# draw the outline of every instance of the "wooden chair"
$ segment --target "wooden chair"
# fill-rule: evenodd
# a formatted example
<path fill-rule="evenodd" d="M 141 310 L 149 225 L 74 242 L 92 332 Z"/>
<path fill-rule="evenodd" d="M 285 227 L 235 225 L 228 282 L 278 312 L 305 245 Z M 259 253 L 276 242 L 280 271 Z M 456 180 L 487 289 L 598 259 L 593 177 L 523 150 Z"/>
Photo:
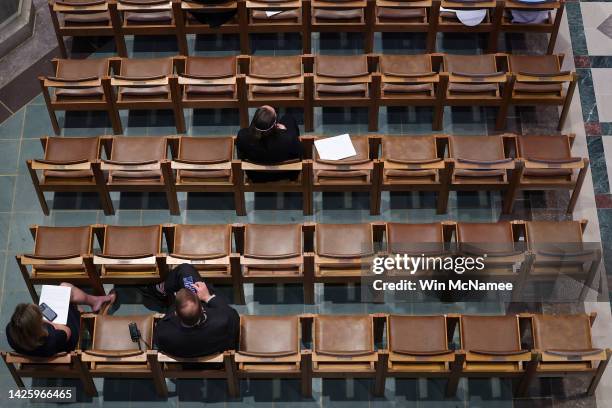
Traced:
<path fill-rule="evenodd" d="M 452 364 L 455 360 L 455 352 L 449 348 L 448 329 L 445 316 L 422 316 L 386 315 L 387 350 L 378 352 L 383 355 L 383 378 L 393 377 L 398 378 L 450 378 Z M 382 395 L 385 388 L 376 391 L 376 395 Z M 378 384 L 384 386 L 384 382 Z"/>
<path fill-rule="evenodd" d="M 538 3 L 529 3 L 516 0 L 504 0 L 504 14 L 501 20 L 499 31 L 502 33 L 527 33 L 531 32 L 538 33 L 549 33 L 550 35 L 548 43 L 547 54 L 553 53 L 557 37 L 565 6 L 565 0 L 555 0 Z M 545 11 L 548 15 L 546 20 L 542 22 L 524 22 L 526 23 L 513 22 L 512 11 L 537 13 Z"/>
<path fill-rule="evenodd" d="M 176 171 L 174 187 L 177 192 L 197 193 L 208 192 L 233 193 L 237 215 L 246 215 L 244 198 L 239 188 L 238 178 L 240 177 L 239 162 L 233 161 L 234 153 L 234 137 L 182 137 L 170 139 L 171 147 L 177 153 L 171 164 L 172 169 Z"/>
<path fill-rule="evenodd" d="M 145 285 L 162 281 L 165 277 L 167 272 L 166 257 L 162 252 L 162 225 L 140 226 L 126 226 L 96 225 L 94 230 L 100 242 L 101 252 L 94 256 L 94 263 L 100 270 L 100 278 L 103 283 Z"/>
<path fill-rule="evenodd" d="M 171 162 L 167 159 L 168 139 L 163 137 L 131 137 L 105 137 L 101 138 L 108 159 L 101 159 L 101 169 L 107 173 L 106 187 L 107 191 L 131 192 L 164 192 L 168 202 L 170 213 L 176 215 L 181 214 L 172 175 Z"/>
<path fill-rule="evenodd" d="M 379 384 L 384 383 L 384 368 L 386 361 L 384 354 L 377 351 L 375 344 L 374 321 L 375 316 L 371 315 L 313 315 L 313 345 L 312 356 L 312 377 L 321 378 L 374 378 L 374 391 L 378 392 L 385 388 Z"/>
<path fill-rule="evenodd" d="M 52 59 L 55 75 L 48 77 L 38 77 L 53 128 L 56 134 L 60 134 L 61 130 L 56 115 L 56 111 L 107 111 L 115 134 L 122 133 L 121 122 L 117 111 L 113 108 L 110 81 L 108 77 L 110 73 L 110 63 L 108 58 L 97 59 L 72 60 L 66 59 Z"/>
<path fill-rule="evenodd" d="M 572 374 L 588 374 L 592 375 L 586 394 L 589 396 L 593 396 L 612 355 L 612 351 L 608 348 L 597 348 L 593 346 L 591 327 L 595 320 L 596 314 L 588 314 L 567 315 L 550 315 L 538 314 L 530 315 L 534 351 L 537 355 L 537 366 L 534 376 L 541 377 L 566 377 Z"/>
<path fill-rule="evenodd" d="M 313 103 L 306 107 L 367 107 L 369 112 L 368 131 L 374 131 L 378 130 L 378 103 L 380 87 L 380 76 L 374 73 L 374 60 L 373 56 L 359 55 L 319 55 L 315 56 L 314 74 Z M 343 4 L 339 2 L 333 4 Z"/>
<path fill-rule="evenodd" d="M 444 150 L 438 137 L 433 136 L 382 136 L 381 159 L 379 165 L 383 168 L 378 171 L 380 186 L 378 192 L 387 191 L 393 192 L 404 191 L 434 191 L 438 193 L 437 210 L 439 214 L 446 211 L 448 196 L 449 173 L 451 164 L 448 160 L 444 161 Z"/>
<path fill-rule="evenodd" d="M 325 160 L 320 158 L 316 148 L 313 153 L 314 157 L 313 164 L 313 172 L 311 187 L 313 192 L 370 192 L 370 214 L 374 215 L 380 213 L 380 193 L 375 189 L 379 185 L 377 178 L 380 176 L 374 171 L 377 159 L 372 158 L 376 155 L 370 144 L 371 139 L 366 136 L 351 136 L 351 140 L 357 155 L 340 160 Z M 311 149 L 304 148 L 307 152 Z"/>
<path fill-rule="evenodd" d="M 0 354 L 16 384 L 21 389 L 27 389 L 22 378 L 61 379 L 80 379 L 84 392 L 87 396 L 94 397 L 98 395 L 95 384 L 89 374 L 85 365 L 82 361 L 80 353 L 72 352 L 69 353 L 63 352 L 47 358 L 26 356 L 15 352 L 10 352 L 2 351 Z"/>
<path fill-rule="evenodd" d="M 240 261 L 242 273 L 242 282 L 274 284 L 285 283 L 299 283 L 304 285 L 304 303 L 314 303 L 314 282 L 305 274 L 304 259 L 304 244 L 302 224 L 237 224 L 233 227 L 238 249 L 241 254 Z"/>
<path fill-rule="evenodd" d="M 240 41 L 240 50 L 242 54 L 250 54 L 250 47 L 248 34 L 246 2 L 241 0 L 229 0 L 223 3 L 215 4 L 205 4 L 186 0 L 180 1 L 179 7 L 175 8 L 175 19 L 180 32 L 179 49 L 181 55 L 188 55 L 187 35 L 216 34 L 235 34 L 239 35 Z M 230 12 L 236 10 L 236 15 L 232 19 L 218 27 L 212 27 L 197 20 L 192 13 L 221 12 Z"/>
<path fill-rule="evenodd" d="M 114 214 L 112 201 L 104 186 L 104 178 L 100 168 L 100 164 L 98 160 L 100 156 L 100 148 L 99 137 L 73 137 L 67 138 L 51 137 L 42 137 L 41 142 L 45 157 L 41 159 L 28 159 L 26 163 L 40 204 L 44 214 L 48 216 L 50 212 L 43 192 L 76 192 L 80 193 L 91 192 L 97 193 L 102 207 L 106 215 Z"/>
<path fill-rule="evenodd" d="M 145 315 L 119 316 L 86 314 L 81 316 L 81 333 L 88 327 L 91 337 L 91 345 L 81 350 L 82 361 L 86 364 L 86 368 L 89 375 L 95 378 L 152 378 L 157 394 L 162 397 L 166 397 L 168 393 L 161 367 L 157 360 L 157 352 L 152 349 L 154 322 L 154 314 Z M 136 324 L 142 336 L 142 340 L 136 343 L 132 341 L 128 326 L 132 321 Z"/>
<path fill-rule="evenodd" d="M 313 131 L 312 84 L 312 74 L 304 74 L 305 66 L 312 66 L 312 58 L 308 56 L 245 56 L 240 58 L 242 72 L 246 74 L 246 82 L 247 86 L 243 88 L 240 98 L 249 105 L 241 110 L 241 122 L 248 126 L 248 107 L 257 107 L 268 104 L 275 107 L 298 108 L 304 108 L 304 125 L 306 131 Z"/>
<path fill-rule="evenodd" d="M 488 35 L 488 48 L 487 52 L 495 52 L 500 23 L 503 16 L 503 2 L 494 0 L 481 0 L 466 2 L 458 0 L 433 0 L 432 11 L 431 15 L 432 23 L 431 29 L 433 33 L 475 33 Z M 474 26 L 469 26 L 462 24 L 454 10 L 463 11 L 468 11 L 485 10 L 484 19 L 478 24 Z M 436 49 L 436 36 L 432 35 L 427 39 L 432 42 L 428 44 L 428 49 L 432 51 Z"/>
<path fill-rule="evenodd" d="M 580 285 L 578 299 L 583 302 L 589 291 L 594 285 L 600 274 L 600 267 L 602 259 L 601 250 L 597 245 L 583 242 L 583 233 L 587 223 L 585 219 L 581 221 L 529 221 L 525 223 L 526 237 L 529 248 L 533 253 L 535 257 L 533 266 L 528 277 L 528 283 L 535 283 L 542 282 L 553 286 L 561 278 L 571 278 L 575 284 Z"/>
<path fill-rule="evenodd" d="M 463 190 L 471 191 L 490 190 L 498 190 L 504 193 L 503 201 L 508 202 L 512 197 L 512 180 L 516 175 L 514 171 L 515 167 L 515 160 L 509 155 L 508 140 L 499 134 L 498 136 L 449 136 L 449 156 L 453 160 L 450 181 L 450 189 L 458 191 Z"/>
<path fill-rule="evenodd" d="M 241 285 L 239 261 L 239 255 L 232 252 L 232 227 L 228 225 L 188 225 L 178 224 L 164 227 L 166 239 L 170 246 L 166 262 L 170 268 L 184 263 L 192 264 L 198 271 L 201 277 L 207 281 L 216 284 L 233 285 L 235 303 L 244 304 L 244 292 Z"/>
<path fill-rule="evenodd" d="M 178 133 L 185 133 L 185 127 L 184 113 L 182 109 L 178 79 L 174 74 L 174 59 L 168 58 L 134 59 L 118 58 L 112 60 L 114 74 L 110 82 L 113 87 L 112 92 L 112 103 L 115 111 L 135 109 L 156 110 L 172 110 L 174 114 L 175 125 Z"/>
<path fill-rule="evenodd" d="M 379 64 L 381 76 L 381 88 L 379 92 L 379 106 L 432 106 L 433 114 L 432 129 L 439 131 L 442 127 L 443 110 L 442 102 L 447 84 L 440 81 L 447 80 L 447 76 L 440 76 L 434 69 L 433 56 L 428 54 L 414 55 L 380 55 Z M 412 1 L 398 2 L 412 4 Z M 422 4 L 418 1 L 413 4 Z M 385 2 L 389 0 L 378 0 Z"/>
<path fill-rule="evenodd" d="M 33 301 L 37 303 L 39 298 L 34 287 L 35 284 L 59 284 L 63 282 L 67 282 L 80 286 L 90 286 L 96 294 L 104 296 L 105 292 L 93 263 L 92 253 L 93 237 L 91 226 L 67 227 L 50 227 L 33 225 L 30 228 L 34 241 L 33 253 L 16 256 L 17 263 Z"/>
<path fill-rule="evenodd" d="M 180 37 L 181 33 L 177 21 L 174 17 L 174 8 L 180 8 L 180 1 L 172 0 L 110 0 L 108 4 L 114 32 L 120 36 L 121 41 L 117 43 L 123 46 L 117 48 L 119 56 L 124 57 L 128 57 L 124 39 L 126 35 L 143 36 L 173 36 L 177 37 L 177 44 L 181 44 L 182 38 Z"/>
<path fill-rule="evenodd" d="M 241 113 L 246 110 L 244 101 L 240 99 L 244 85 L 244 77 L 238 74 L 237 58 L 233 56 L 209 57 L 192 56 L 174 59 L 179 65 L 179 84 L 181 88 L 181 109 L 189 108 L 196 109 L 238 109 Z M 241 116 L 240 127 L 248 127 L 248 116 L 245 121 Z"/>
<path fill-rule="evenodd" d="M 454 55 L 444 54 L 443 59 L 443 76 L 448 76 L 448 81 L 441 79 L 442 84 L 448 82 L 447 88 L 443 91 L 444 99 L 443 105 L 438 105 L 438 109 L 443 109 L 443 106 L 492 106 L 499 107 L 495 126 L 496 130 L 503 129 L 506 125 L 507 108 L 510 101 L 512 83 L 510 79 L 510 75 L 505 72 L 505 56 L 498 56 L 494 54 L 474 55 Z M 477 3 L 468 3 L 472 5 Z"/>
<path fill-rule="evenodd" d="M 449 335 L 453 333 L 458 322 L 460 337 L 460 349 L 456 351 L 457 357 L 452 369 L 451 379 L 448 384 L 447 395 L 452 396 L 456 395 L 457 384 L 460 377 L 485 377 L 519 378 L 520 382 L 516 389 L 518 395 L 535 370 L 535 365 L 531 351 L 522 348 L 518 315 L 494 316 L 474 316 L 462 315 L 460 316 L 449 316 Z"/>
<path fill-rule="evenodd" d="M 412 33 L 427 33 L 427 44 L 435 46 L 435 38 L 436 33 L 431 30 L 432 24 L 432 6 L 433 2 L 430 0 L 375 0 L 375 6 L 366 10 L 374 10 L 374 15 L 368 19 L 369 23 L 372 27 L 369 33 L 372 37 L 375 32 Z M 436 49 L 428 49 L 427 52 L 434 52 Z M 368 44 L 373 44 L 373 38 L 370 39 Z"/>
<path fill-rule="evenodd" d="M 572 157 L 571 148 L 576 135 L 572 135 L 546 136 L 535 135 L 531 136 L 517 136 L 517 145 L 516 150 L 520 158 L 516 185 L 513 193 L 523 190 L 571 190 L 571 196 L 566 211 L 569 215 L 573 212 L 589 166 L 589 158 Z M 512 213 L 513 199 L 504 203 L 510 207 L 505 210 L 506 213 Z"/>
<path fill-rule="evenodd" d="M 304 397 L 310 397 L 312 393 L 312 387 L 309 369 L 310 369 L 310 355 L 300 350 L 300 316 L 264 316 L 242 315 L 240 321 L 240 337 L 239 348 L 234 355 L 237 366 L 237 371 L 240 378 L 267 378 L 271 379 L 282 378 L 297 378 L 301 380 L 301 389 Z"/>
<path fill-rule="evenodd" d="M 561 70 L 564 55 L 525 56 L 513 55 L 508 55 L 508 67 L 512 74 L 512 79 L 515 79 L 510 99 L 508 103 L 514 105 L 549 105 L 562 106 L 560 117 L 557 130 L 561 131 L 565 122 L 577 83 L 577 76 L 575 72 Z"/>
<path fill-rule="evenodd" d="M 311 51 L 311 36 L 308 27 L 310 16 L 310 8 L 300 0 L 254 0 L 246 2 L 246 6 L 248 22 L 248 32 L 252 34 L 267 33 L 297 33 L 301 34 L 302 42 L 302 54 L 309 54 Z"/>
<path fill-rule="evenodd" d="M 512 301 L 520 301 L 525 280 L 533 264 L 533 256 L 528 252 L 524 241 L 519 240 L 524 237 L 524 232 L 517 223 L 506 221 L 500 221 L 495 223 L 484 223 L 462 222 L 456 223 L 457 251 L 460 256 L 484 258 L 484 269 L 466 272 L 461 279 L 470 279 L 474 278 L 484 281 L 500 281 L 513 283 L 513 289 L 511 295 Z"/>
<path fill-rule="evenodd" d="M 369 20 L 369 16 L 373 16 L 374 2 L 366 0 L 304 0 L 304 8 L 309 2 L 311 19 L 310 18 L 308 36 L 312 32 L 328 33 L 329 32 L 352 32 L 363 33 L 365 53 L 369 53 L 373 51 L 373 44 L 371 41 L 374 37 L 370 34 L 373 22 Z"/>
<path fill-rule="evenodd" d="M 123 37 L 117 32 L 113 28 L 109 12 L 108 0 L 49 0 L 48 5 L 53 26 L 62 58 L 69 58 L 63 37 L 94 37 L 101 36 L 114 37 L 117 50 L 125 50 L 125 45 Z"/>

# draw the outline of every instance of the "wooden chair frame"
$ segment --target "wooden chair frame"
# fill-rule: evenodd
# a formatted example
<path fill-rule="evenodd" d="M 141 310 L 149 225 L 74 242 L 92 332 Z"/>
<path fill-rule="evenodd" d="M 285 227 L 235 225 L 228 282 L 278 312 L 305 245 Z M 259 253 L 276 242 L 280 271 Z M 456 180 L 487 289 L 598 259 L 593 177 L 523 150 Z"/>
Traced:
<path fill-rule="evenodd" d="M 298 0 L 266 1 L 265 0 L 243 0 L 245 3 L 248 28 L 248 34 L 271 33 L 297 33 L 301 34 L 302 40 L 302 52 L 308 55 L 311 51 L 311 33 L 309 29 L 309 21 L 311 17 L 309 5 L 308 1 Z M 299 9 L 299 16 L 297 22 L 277 22 L 273 19 L 270 19 L 265 22 L 256 23 L 252 17 L 252 11 L 280 11 L 284 12 Z"/>
<path fill-rule="evenodd" d="M 34 302 L 38 303 L 39 297 L 34 286 L 36 284 L 59 284 L 63 282 L 68 282 L 80 286 L 90 286 L 97 295 L 104 295 L 105 291 L 93 262 L 93 230 L 91 226 L 89 228 L 89 248 L 88 253 L 82 254 L 75 254 L 65 257 L 45 257 L 39 256 L 33 253 L 29 254 L 19 254 L 15 257 L 25 283 Z M 40 266 L 51 266 L 58 265 L 82 266 L 83 271 L 79 272 L 72 271 L 47 273 L 38 274 L 36 268 Z M 39 225 L 32 225 L 29 229 L 34 241 L 34 247 L 36 244 L 37 236 Z"/>
<path fill-rule="evenodd" d="M 435 40 L 436 33 L 433 29 L 434 25 L 434 15 L 433 0 L 418 0 L 414 1 L 398 0 L 369 0 L 375 2 L 374 6 L 366 10 L 372 13 L 368 20 L 371 27 L 369 34 L 373 37 L 375 32 L 388 33 L 388 32 L 397 33 L 423 33 L 427 34 L 427 38 L 426 43 L 428 48 L 426 52 L 435 52 Z M 408 22 L 401 20 L 390 22 L 382 21 L 379 16 L 377 11 L 382 8 L 401 9 L 425 9 L 425 22 Z M 372 37 L 367 44 L 373 44 L 374 41 Z"/>

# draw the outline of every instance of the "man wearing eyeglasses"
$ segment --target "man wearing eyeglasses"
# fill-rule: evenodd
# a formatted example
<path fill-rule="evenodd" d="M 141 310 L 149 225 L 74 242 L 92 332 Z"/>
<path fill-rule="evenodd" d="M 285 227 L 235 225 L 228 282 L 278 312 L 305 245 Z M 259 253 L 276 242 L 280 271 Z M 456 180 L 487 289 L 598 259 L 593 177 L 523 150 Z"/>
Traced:
<path fill-rule="evenodd" d="M 164 283 L 158 290 L 163 293 L 170 294 L 174 293 L 174 307 L 157 323 L 154 333 L 155 342 L 159 350 L 172 356 L 188 358 L 213 354 L 237 348 L 239 328 L 239 315 L 228 303 L 224 296 L 215 294 L 202 280 L 197 270 L 191 264 L 182 264 L 170 272 Z"/>

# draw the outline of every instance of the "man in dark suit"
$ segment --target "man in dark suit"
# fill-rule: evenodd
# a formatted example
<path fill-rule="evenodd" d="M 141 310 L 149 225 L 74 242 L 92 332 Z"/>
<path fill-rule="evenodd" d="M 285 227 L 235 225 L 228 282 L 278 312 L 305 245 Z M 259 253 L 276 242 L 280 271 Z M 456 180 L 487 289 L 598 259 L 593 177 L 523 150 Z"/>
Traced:
<path fill-rule="evenodd" d="M 175 293 L 175 302 L 173 310 L 169 311 L 156 325 L 154 333 L 155 342 L 159 350 L 176 357 L 195 357 L 213 354 L 237 348 L 239 329 L 239 314 L 229 306 L 227 300 L 221 295 L 216 295 L 201 279 L 197 270 L 191 264 L 182 264 L 170 272 L 164 283 L 163 289 L 167 295 Z"/>

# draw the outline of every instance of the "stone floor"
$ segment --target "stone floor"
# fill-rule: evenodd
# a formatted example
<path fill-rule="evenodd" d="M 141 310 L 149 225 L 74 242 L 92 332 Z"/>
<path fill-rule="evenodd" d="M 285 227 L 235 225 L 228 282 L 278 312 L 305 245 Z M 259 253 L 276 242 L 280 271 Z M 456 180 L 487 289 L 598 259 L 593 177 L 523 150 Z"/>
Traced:
<path fill-rule="evenodd" d="M 24 164 L 27 158 L 41 157 L 42 151 L 38 138 L 53 133 L 41 95 L 36 97 L 20 109 L 10 109 L 11 115 L 0 127 L 0 349 L 7 349 L 4 328 L 15 304 L 30 300 L 13 255 L 31 251 L 32 242 L 27 225 L 78 225 L 98 223 L 129 225 L 165 223 L 205 223 L 246 222 L 255 223 L 400 221 L 419 222 L 446 220 L 496 221 L 501 218 L 499 194 L 451 194 L 448 214 L 436 215 L 432 195 L 384 194 L 381 216 L 370 217 L 364 195 L 327 194 L 315 196 L 315 214 L 303 218 L 297 197 L 289 195 L 248 195 L 247 217 L 236 217 L 229 195 L 181 195 L 181 216 L 169 216 L 163 195 L 112 194 L 117 214 L 108 218 L 99 210 L 96 198 L 86 195 L 59 194 L 46 196 L 52 210 L 48 218 L 42 214 Z M 79 403 L 70 406 L 97 407 L 179 406 L 256 407 L 598 407 L 612 407 L 612 377 L 609 370 L 596 398 L 585 398 L 579 393 L 585 386 L 584 379 L 542 381 L 534 387 L 530 399 L 513 399 L 510 380 L 462 380 L 457 398 L 443 399 L 443 382 L 419 380 L 388 381 L 385 398 L 373 399 L 369 393 L 369 381 L 315 380 L 313 398 L 306 401 L 299 396 L 299 384 L 292 381 L 242 381 L 242 399 L 228 399 L 223 381 L 183 380 L 169 383 L 171 398 L 159 401 L 148 381 L 120 380 L 96 380 L 101 397 L 89 399 L 79 394 Z M 589 176 L 573 219 L 588 218 L 587 239 L 596 242 L 612 243 L 612 206 L 605 155 L 612 147 L 602 135 L 609 119 L 606 104 L 598 110 L 597 104 L 611 94 L 607 66 L 596 64 L 600 54 L 587 53 L 590 26 L 608 28 L 601 10 L 611 11 L 606 3 L 569 3 L 556 51 L 577 56 L 566 60 L 567 68 L 580 67 L 580 93 L 575 98 L 565 131 L 577 133 L 574 154 L 591 156 L 593 179 Z M 247 305 L 238 307 L 239 312 L 255 314 L 396 312 L 416 314 L 457 313 L 504 313 L 509 307 L 497 300 L 446 304 L 426 299 L 420 302 L 377 305 L 360 303 L 358 288 L 317 285 L 315 306 L 303 305 L 300 287 L 246 286 Z M 564 208 L 568 198 L 566 194 L 534 193 L 519 197 L 514 213 L 504 219 L 566 219 Z M 379 133 L 408 135 L 431 133 L 431 112 L 427 109 L 382 109 Z M 367 133 L 367 114 L 359 109 L 317 109 L 314 134 Z M 444 133 L 486 135 L 493 132 L 494 110 L 478 108 L 460 108 L 445 111 Z M 188 134 L 199 137 L 236 134 L 238 117 L 234 111 L 187 111 Z M 511 108 L 508 131 L 520 133 L 556 133 L 557 108 Z M 175 133 L 171 112 L 122 112 L 126 135 L 165 135 Z M 536 305 L 537 310 L 599 311 L 595 339 L 602 346 L 612 347 L 608 297 L 600 295 L 586 304 Z M 110 134 L 110 126 L 104 114 L 72 113 L 61 117 L 62 137 Z M 178 52 L 172 40 L 163 38 L 140 38 L 128 42 L 133 58 L 174 55 Z M 376 52 L 391 53 L 424 52 L 424 39 L 403 35 L 376 36 Z M 315 53 L 361 53 L 361 42 L 358 36 L 326 35 L 314 40 Z M 236 38 L 211 36 L 191 40 L 193 55 L 216 55 L 239 52 Z M 269 35 L 255 38 L 254 54 L 289 54 L 298 52 L 298 37 Z M 481 53 L 483 41 L 475 36 L 445 36 L 439 50 L 452 53 Z M 543 35 L 508 37 L 500 44 L 515 53 L 544 52 L 546 42 Z M 134 289 L 120 288 L 120 306 L 115 314 L 139 313 L 154 309 Z M 115 55 L 111 44 L 100 40 L 80 40 L 73 43 L 74 57 Z M 0 406 L 20 405 L 6 399 L 8 389 L 16 388 L 4 366 L 0 370 Z M 605 44 L 598 44 L 597 52 L 605 52 Z M 36 386 L 57 383 L 35 381 Z M 584 60 L 593 64 L 583 69 Z M 300 111 L 292 111 L 300 120 Z"/>

